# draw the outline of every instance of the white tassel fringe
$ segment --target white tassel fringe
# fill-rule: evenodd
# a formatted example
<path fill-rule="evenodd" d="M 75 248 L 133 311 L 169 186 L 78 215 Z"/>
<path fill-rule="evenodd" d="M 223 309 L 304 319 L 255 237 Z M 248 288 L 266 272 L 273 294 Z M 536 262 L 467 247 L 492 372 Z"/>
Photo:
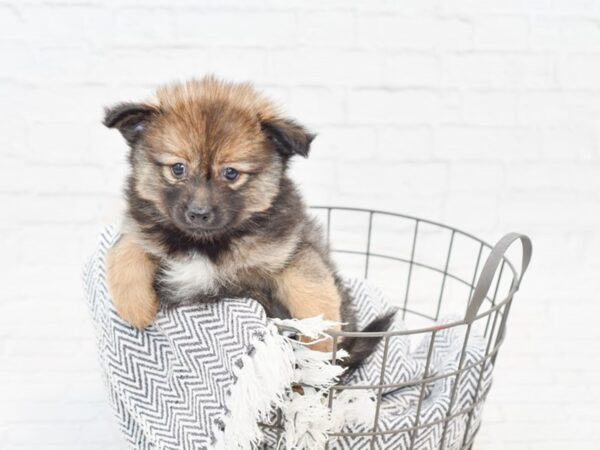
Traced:
<path fill-rule="evenodd" d="M 324 320 L 321 316 L 302 320 L 293 319 L 287 320 L 273 319 L 264 340 L 257 342 L 252 357 L 243 357 L 243 367 L 235 372 L 238 378 L 226 403 L 228 411 L 224 421 L 224 431 L 218 435 L 216 448 L 220 450 L 247 450 L 255 448 L 263 436 L 258 422 L 264 420 L 274 408 L 281 408 L 284 420 L 285 449 L 290 450 L 319 450 L 325 447 L 329 433 L 340 431 L 344 425 L 355 423 L 372 423 L 375 399 L 367 390 L 343 390 L 335 395 L 335 406 L 331 415 L 328 406 L 327 390 L 338 381 L 345 368 L 331 363 L 331 354 L 312 350 L 303 343 L 278 334 L 275 325 L 291 329 L 312 339 L 329 338 L 326 332 L 340 323 Z M 291 390 L 292 384 L 302 385 L 303 394 Z M 341 349 L 336 353 L 339 359 L 347 357 L 347 353 Z"/>
<path fill-rule="evenodd" d="M 275 326 L 270 325 L 262 341 L 257 340 L 254 344 L 255 349 L 253 355 L 242 357 L 243 366 L 235 371 L 237 379 L 226 402 L 226 406 L 228 411 L 223 421 L 224 432 L 217 436 L 217 442 L 216 449 L 229 450 L 245 450 L 254 448 L 256 443 L 263 435 L 258 423 L 266 418 L 272 408 L 281 407 L 286 399 L 288 390 L 294 379 L 294 353 L 292 347 L 283 336 L 279 335 Z"/>

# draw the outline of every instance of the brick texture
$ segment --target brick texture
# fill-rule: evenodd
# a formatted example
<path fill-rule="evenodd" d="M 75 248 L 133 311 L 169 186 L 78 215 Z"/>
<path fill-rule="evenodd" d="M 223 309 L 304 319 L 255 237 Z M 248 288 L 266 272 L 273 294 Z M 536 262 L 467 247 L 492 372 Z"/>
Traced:
<path fill-rule="evenodd" d="M 144 98 L 157 83 L 212 72 L 229 79 L 254 81 L 296 117 L 319 134 L 311 158 L 294 163 L 293 170 L 311 204 L 342 204 L 402 211 L 457 226 L 492 241 L 513 229 L 531 234 L 536 248 L 531 270 L 518 297 L 477 445 L 478 450 L 592 449 L 598 446 L 600 351 L 596 314 L 600 314 L 600 81 L 600 2 L 581 0 L 529 0 L 291 1 L 93 0 L 70 2 L 5 0 L 0 5 L 0 249 L 0 368 L 0 447 L 5 450 L 48 449 L 125 449 L 113 422 L 98 373 L 89 319 L 82 298 L 80 271 L 101 226 L 119 219 L 121 185 L 126 172 L 125 146 L 116 132 L 101 127 L 102 107 L 115 101 Z"/>

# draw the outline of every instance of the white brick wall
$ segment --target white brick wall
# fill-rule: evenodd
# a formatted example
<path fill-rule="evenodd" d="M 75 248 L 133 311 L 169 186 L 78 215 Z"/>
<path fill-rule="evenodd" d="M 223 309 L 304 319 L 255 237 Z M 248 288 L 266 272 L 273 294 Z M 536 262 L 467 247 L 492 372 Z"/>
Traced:
<path fill-rule="evenodd" d="M 253 80 L 319 134 L 310 160 L 297 162 L 293 169 L 311 203 L 349 204 L 402 211 L 453 224 L 493 241 L 511 229 L 526 232 L 533 237 L 536 254 L 513 312 L 509 336 L 502 354 L 477 448 L 523 450 L 573 448 L 580 450 L 598 448 L 600 411 L 598 327 L 600 250 L 600 3 L 592 0 L 525 0 L 287 1 L 95 0 L 68 2 L 6 0 L 0 3 L 0 269 L 0 449 L 123 449 L 98 376 L 90 324 L 81 293 L 80 270 L 101 226 L 118 218 L 121 184 L 126 170 L 121 137 L 99 125 L 103 106 L 118 100 L 144 98 L 157 83 L 210 72 L 238 80 Z"/>

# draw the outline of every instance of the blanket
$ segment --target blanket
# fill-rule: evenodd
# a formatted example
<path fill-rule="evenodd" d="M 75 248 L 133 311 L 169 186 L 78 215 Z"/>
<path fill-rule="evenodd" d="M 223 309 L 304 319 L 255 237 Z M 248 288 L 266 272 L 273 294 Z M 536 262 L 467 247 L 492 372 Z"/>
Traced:
<path fill-rule="evenodd" d="M 477 400 L 483 397 L 491 382 L 492 364 L 474 366 L 459 376 L 453 403 L 454 377 L 436 379 L 436 375 L 450 372 L 481 359 L 486 347 L 482 336 L 472 335 L 467 343 L 464 361 L 459 362 L 464 340 L 463 327 L 441 329 L 432 344 L 428 337 L 414 343 L 408 336 L 396 336 L 389 339 L 387 367 L 381 380 L 384 343 L 354 372 L 344 377 L 344 382 L 357 386 L 405 383 L 404 388 L 336 390 L 329 412 L 327 395 L 330 387 L 339 381 L 344 369 L 330 362 L 328 356 L 311 350 L 279 331 L 281 325 L 318 339 L 331 324 L 318 318 L 301 321 L 275 321 L 267 318 L 261 306 L 252 299 L 227 299 L 214 303 L 160 310 L 154 324 L 143 331 L 132 328 L 116 314 L 107 290 L 104 264 L 106 252 L 119 236 L 116 228 L 108 228 L 101 236 L 97 250 L 84 269 L 85 291 L 95 327 L 100 364 L 118 423 L 131 448 L 138 450 L 163 449 L 249 449 L 254 448 L 321 449 L 328 442 L 331 449 L 359 449 L 371 444 L 368 436 L 351 437 L 344 434 L 373 432 L 376 397 L 381 394 L 382 407 L 377 417 L 377 429 L 386 433 L 376 437 L 376 448 L 412 448 L 421 450 L 438 448 L 459 449 L 468 427 L 468 441 L 478 428 L 482 403 Z M 364 280 L 347 280 L 361 327 L 390 310 L 382 294 Z M 424 377 L 429 346 L 434 348 L 426 375 L 432 379 L 422 386 L 414 383 Z M 406 329 L 398 316 L 392 325 L 392 330 Z M 418 422 L 422 426 L 415 432 L 387 432 L 412 428 Z M 276 421 L 283 426 L 281 431 L 265 425 Z M 473 417 L 456 413 L 473 408 Z M 447 415 L 454 416 L 445 427 L 443 420 Z M 302 390 L 291 389 L 292 384 L 304 386 Z"/>

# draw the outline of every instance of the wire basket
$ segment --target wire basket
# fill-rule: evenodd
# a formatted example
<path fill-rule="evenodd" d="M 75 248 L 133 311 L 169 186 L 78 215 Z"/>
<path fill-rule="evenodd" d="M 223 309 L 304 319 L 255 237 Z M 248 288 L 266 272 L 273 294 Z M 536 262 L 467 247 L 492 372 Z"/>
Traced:
<path fill-rule="evenodd" d="M 384 346 L 379 383 L 375 385 L 351 386 L 339 384 L 331 388 L 329 394 L 329 408 L 336 393 L 346 389 L 368 389 L 376 393 L 374 420 L 371 431 L 358 433 L 348 432 L 331 433 L 329 444 L 341 437 L 361 437 L 361 448 L 383 448 L 377 442 L 378 437 L 391 434 L 406 433 L 410 435 L 408 449 L 415 449 L 415 440 L 420 430 L 437 425 L 443 427 L 439 449 L 446 449 L 446 434 L 449 422 L 459 416 L 466 417 L 466 428 L 457 448 L 470 449 L 478 429 L 472 429 L 474 411 L 484 403 L 490 388 L 480 390 L 485 367 L 494 364 L 505 335 L 507 321 L 513 298 L 530 261 L 532 247 L 529 237 L 515 233 L 506 234 L 494 247 L 470 234 L 436 222 L 400 214 L 365 209 L 338 207 L 314 207 L 312 209 L 325 228 L 332 256 L 342 274 L 364 278 L 382 290 L 389 301 L 397 307 L 407 327 L 402 331 L 371 333 L 349 332 L 332 332 L 334 347 L 332 358 L 335 362 L 339 340 L 345 337 L 358 336 L 383 339 Z M 384 384 L 384 375 L 388 361 L 388 345 L 393 336 L 429 337 L 429 347 L 423 376 L 408 383 Z M 379 417 L 384 389 L 417 386 L 421 391 L 413 426 L 397 429 L 381 429 Z M 436 333 L 455 327 L 465 329 L 458 369 L 447 373 L 428 374 Z M 449 404 L 443 419 L 420 424 L 420 413 L 424 400 L 425 384 L 452 377 L 453 385 Z M 466 370 L 479 370 L 475 399 L 469 407 L 458 411 L 454 409 L 459 378 Z M 479 360 L 465 364 L 465 350 L 470 336 L 476 332 L 485 339 L 485 352 Z M 507 256 L 507 250 L 516 239 L 522 242 L 522 259 L 519 272 Z M 440 319 L 449 315 L 459 316 L 457 320 L 440 323 Z M 282 432 L 281 424 L 273 424 L 275 428 Z"/>

